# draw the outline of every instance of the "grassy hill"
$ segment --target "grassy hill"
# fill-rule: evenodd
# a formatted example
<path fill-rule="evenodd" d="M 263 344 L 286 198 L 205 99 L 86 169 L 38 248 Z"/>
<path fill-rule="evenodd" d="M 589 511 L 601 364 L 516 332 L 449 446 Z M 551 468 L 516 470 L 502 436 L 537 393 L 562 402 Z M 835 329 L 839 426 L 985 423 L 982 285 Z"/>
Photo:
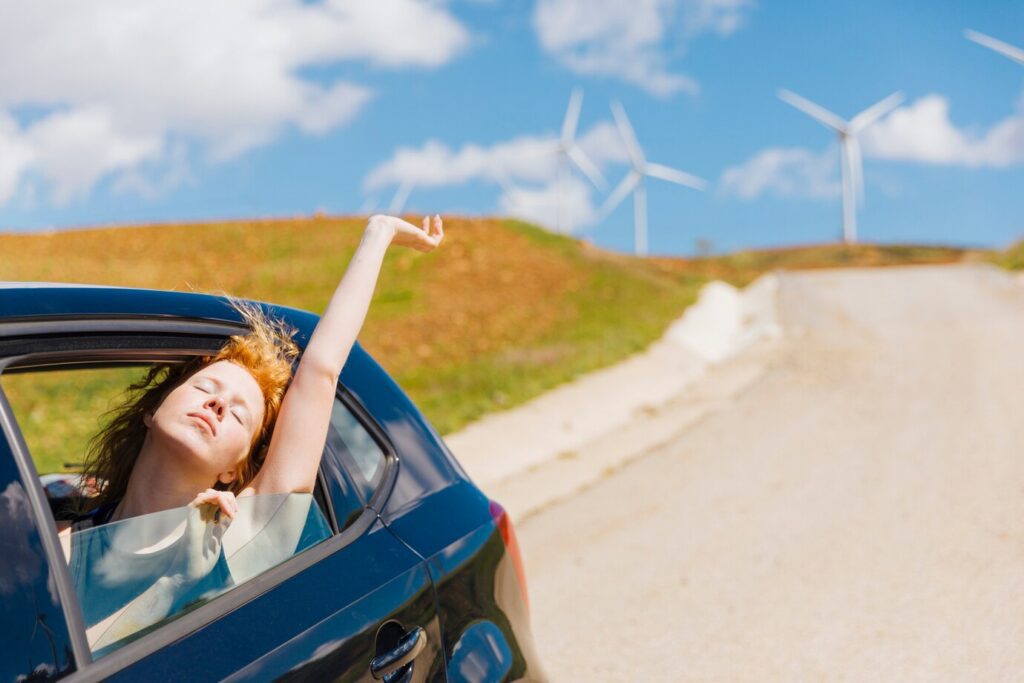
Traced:
<path fill-rule="evenodd" d="M 1014 271 L 1024 270 L 1024 241 L 1018 241 L 1001 251 L 991 252 L 986 252 L 985 257 L 994 264 L 1007 270 Z"/>
<path fill-rule="evenodd" d="M 822 245 L 735 254 L 701 259 L 636 258 L 604 251 L 586 243 L 513 220 L 445 218 L 446 240 L 440 249 L 428 255 L 401 249 L 389 250 L 361 341 L 403 387 L 442 433 L 450 432 L 488 412 L 518 404 L 584 372 L 608 365 L 646 347 L 694 300 L 701 285 L 716 277 L 742 286 L 764 272 L 779 269 L 958 261 L 963 256 L 960 250 L 939 247 Z M 318 218 L 94 229 L 30 235 L 0 234 L 0 280 L 41 280 L 221 292 L 322 312 L 361 236 L 365 218 Z"/>

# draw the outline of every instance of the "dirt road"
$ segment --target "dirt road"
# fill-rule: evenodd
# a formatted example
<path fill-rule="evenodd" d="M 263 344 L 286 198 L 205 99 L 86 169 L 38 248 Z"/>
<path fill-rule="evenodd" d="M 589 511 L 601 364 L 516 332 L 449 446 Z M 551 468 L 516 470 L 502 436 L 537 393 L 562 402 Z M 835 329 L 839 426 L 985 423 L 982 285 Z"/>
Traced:
<path fill-rule="evenodd" d="M 524 521 L 518 529 L 529 576 L 535 636 L 548 670 L 555 681 L 820 680 L 1020 680 L 1024 675 L 1024 289 L 1007 275 L 978 265 L 783 275 L 778 301 L 785 333 L 761 378 L 742 394 L 658 450 L 612 474 L 593 487 Z"/>

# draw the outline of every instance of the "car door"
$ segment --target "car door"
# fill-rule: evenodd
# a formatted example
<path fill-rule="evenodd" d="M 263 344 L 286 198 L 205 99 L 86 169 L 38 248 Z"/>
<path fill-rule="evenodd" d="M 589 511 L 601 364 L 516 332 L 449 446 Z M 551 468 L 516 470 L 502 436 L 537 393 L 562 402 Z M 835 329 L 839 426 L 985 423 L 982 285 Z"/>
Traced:
<path fill-rule="evenodd" d="M 440 637 L 429 573 L 421 560 L 383 525 L 346 468 L 336 457 L 322 469 L 318 497 L 336 533 L 320 543 L 147 632 L 138 639 L 101 657 L 77 648 L 74 665 L 58 656 L 54 664 L 63 672 L 77 665 L 76 678 L 123 680 L 342 680 L 431 681 L 444 679 L 444 666 L 440 651 Z M 62 368 L 99 360 L 108 365 L 121 358 L 171 360 L 206 351 L 193 334 L 177 336 L 174 321 L 167 321 L 158 335 L 150 324 L 145 334 L 126 336 L 122 322 L 116 340 L 105 340 L 103 335 L 61 338 L 50 325 L 46 339 L 34 339 L 21 328 L 15 354 L 0 360 L 0 412 L 4 417 L 4 438 L 21 469 L 20 486 L 42 496 L 30 449 L 3 390 L 4 373 L 46 372 L 48 362 L 59 362 Z M 350 415 L 348 422 L 361 425 L 384 454 L 375 495 L 386 495 L 399 462 L 368 414 Z M 52 516 L 36 511 L 34 532 L 44 540 L 48 565 L 56 567 L 64 561 L 55 543 L 56 528 Z M 55 574 L 63 595 L 76 595 L 65 567 Z M 80 616 L 68 620 L 71 640 L 83 641 Z M 78 606 L 71 604 L 63 612 L 74 615 Z M 339 398 L 340 411 L 350 410 Z"/>
<path fill-rule="evenodd" d="M 76 630 L 69 626 L 69 615 L 74 616 L 73 597 L 65 591 L 67 584 L 58 580 L 55 570 L 61 570 L 60 566 L 51 565 L 45 545 L 50 536 L 38 527 L 39 511 L 46 503 L 38 488 L 27 484 L 25 476 L 20 472 L 4 430 L 0 435 L 0 557 L 0 628 L 0 679 L 7 681 L 52 680 L 73 672 L 77 665 L 75 653 L 81 654 L 86 645 L 83 638 L 75 639 Z"/>

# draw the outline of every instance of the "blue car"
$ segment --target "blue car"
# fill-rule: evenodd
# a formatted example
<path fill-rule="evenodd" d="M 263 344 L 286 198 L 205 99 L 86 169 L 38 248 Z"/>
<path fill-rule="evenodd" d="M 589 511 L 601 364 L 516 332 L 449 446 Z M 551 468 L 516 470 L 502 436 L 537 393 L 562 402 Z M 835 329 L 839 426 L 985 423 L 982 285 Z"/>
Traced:
<path fill-rule="evenodd" d="M 239 511 L 188 595 L 149 610 L 149 618 L 112 627 L 101 619 L 124 586 L 157 583 L 182 556 L 181 547 L 194 532 L 199 543 L 211 525 L 193 521 L 194 507 L 170 510 L 72 532 L 72 546 L 57 531 L 79 516 L 93 484 L 74 472 L 105 413 L 141 373 L 210 353 L 242 329 L 239 314 L 223 298 L 198 294 L 69 285 L 0 282 L 0 680 L 125 680 L 454 681 L 545 681 L 531 638 L 525 576 L 509 515 L 471 482 L 439 436 L 384 370 L 357 344 L 341 374 L 315 492 L 239 499 Z M 292 309 L 259 304 L 297 329 L 296 342 L 304 346 L 317 321 L 316 315 Z"/>

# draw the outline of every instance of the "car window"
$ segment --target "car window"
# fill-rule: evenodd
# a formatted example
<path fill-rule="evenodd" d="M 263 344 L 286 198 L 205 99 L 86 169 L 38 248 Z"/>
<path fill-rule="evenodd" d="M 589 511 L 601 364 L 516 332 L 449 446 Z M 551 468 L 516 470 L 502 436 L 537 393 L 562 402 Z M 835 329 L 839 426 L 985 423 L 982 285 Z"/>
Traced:
<path fill-rule="evenodd" d="M 103 483 L 85 479 L 80 470 L 91 440 L 110 419 L 109 411 L 123 404 L 129 387 L 152 370 L 153 365 L 55 370 L 34 369 L 0 374 L 0 383 L 33 460 L 58 525 L 65 554 L 86 623 L 87 639 L 99 657 L 191 610 L 331 536 L 331 527 L 316 497 L 324 495 L 318 484 L 317 493 L 250 496 L 238 498 L 238 511 L 233 520 L 215 518 L 208 506 L 178 508 L 113 522 L 93 524 L 96 519 L 92 498 Z M 350 424 L 342 436 L 334 433 L 335 447 L 353 439 Z M 354 492 L 352 508 L 361 512 L 363 504 Z"/>
<path fill-rule="evenodd" d="M 6 372 L 0 376 L 0 383 L 8 399 L 38 472 L 42 475 L 60 475 L 79 471 L 90 440 L 98 431 L 105 415 L 123 399 L 126 388 L 144 377 L 150 366 L 20 372 Z M 50 476 L 50 482 L 73 481 L 73 477 Z"/>
<path fill-rule="evenodd" d="M 86 637 L 96 657 L 103 656 L 143 634 L 253 578 L 302 551 L 330 537 L 330 529 L 311 494 L 278 494 L 241 497 L 233 520 L 207 506 L 177 508 L 91 527 L 73 528 L 66 545 L 70 571 L 86 627 Z"/>
<path fill-rule="evenodd" d="M 347 405 L 340 399 L 336 399 L 333 406 L 327 443 L 328 449 L 332 451 L 359 491 L 364 503 L 369 501 L 382 479 L 386 461 L 384 451 Z"/>

